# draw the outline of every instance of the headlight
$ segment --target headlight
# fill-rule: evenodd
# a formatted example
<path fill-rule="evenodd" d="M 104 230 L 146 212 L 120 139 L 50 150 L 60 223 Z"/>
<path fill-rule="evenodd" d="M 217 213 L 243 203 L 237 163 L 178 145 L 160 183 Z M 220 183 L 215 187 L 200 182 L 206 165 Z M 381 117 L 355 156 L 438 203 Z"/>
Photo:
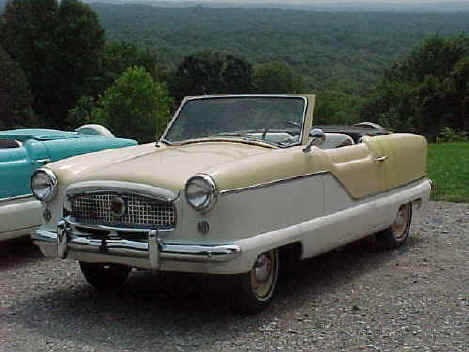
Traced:
<path fill-rule="evenodd" d="M 50 170 L 41 168 L 34 172 L 31 178 L 31 189 L 34 196 L 38 199 L 42 201 L 47 201 L 53 199 L 57 191 L 57 178 L 54 173 Z"/>
<path fill-rule="evenodd" d="M 198 175 L 190 178 L 187 182 L 185 188 L 185 195 L 188 203 L 194 208 L 199 211 L 207 211 L 213 207 L 216 201 L 217 194 L 216 190 L 216 186 L 213 180 L 210 176 L 204 175 Z"/>

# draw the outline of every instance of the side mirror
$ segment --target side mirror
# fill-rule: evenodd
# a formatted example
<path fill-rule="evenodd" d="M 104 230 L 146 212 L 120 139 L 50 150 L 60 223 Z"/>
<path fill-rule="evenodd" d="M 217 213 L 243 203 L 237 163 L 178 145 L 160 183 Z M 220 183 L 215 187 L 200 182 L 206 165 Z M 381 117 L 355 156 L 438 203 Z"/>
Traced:
<path fill-rule="evenodd" d="M 307 153 L 311 151 L 312 146 L 317 146 L 325 142 L 326 136 L 322 129 L 316 128 L 312 130 L 311 130 L 309 134 L 309 135 L 312 139 L 308 145 L 303 149 L 303 152 Z"/>

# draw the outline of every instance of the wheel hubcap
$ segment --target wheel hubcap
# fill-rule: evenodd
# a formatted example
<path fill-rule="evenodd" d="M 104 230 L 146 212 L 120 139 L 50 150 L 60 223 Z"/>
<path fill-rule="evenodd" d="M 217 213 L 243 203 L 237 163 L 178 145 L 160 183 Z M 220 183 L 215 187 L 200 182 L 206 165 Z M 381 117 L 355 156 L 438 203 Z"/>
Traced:
<path fill-rule="evenodd" d="M 257 259 L 253 269 L 251 272 L 251 286 L 255 295 L 259 298 L 264 298 L 270 295 L 274 280 L 274 274 L 276 262 L 276 257 L 274 252 L 269 252 L 260 255 Z"/>
<path fill-rule="evenodd" d="M 400 208 L 393 224 L 392 225 L 392 229 L 396 240 L 400 240 L 406 237 L 409 218 L 409 208 L 408 210 L 409 205 L 405 205 Z"/>
<path fill-rule="evenodd" d="M 262 283 L 266 282 L 268 279 L 271 271 L 271 267 L 272 265 L 270 260 L 267 256 L 267 255 L 262 254 L 257 260 L 255 266 L 255 277 L 257 282 Z"/>

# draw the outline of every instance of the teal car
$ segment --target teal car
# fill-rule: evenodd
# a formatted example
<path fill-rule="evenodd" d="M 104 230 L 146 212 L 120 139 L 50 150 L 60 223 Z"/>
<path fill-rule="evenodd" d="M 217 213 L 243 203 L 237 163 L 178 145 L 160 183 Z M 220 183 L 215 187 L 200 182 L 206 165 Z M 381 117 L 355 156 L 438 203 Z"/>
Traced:
<path fill-rule="evenodd" d="M 0 131 L 0 241 L 26 235 L 41 224 L 41 204 L 32 196 L 30 188 L 30 178 L 35 169 L 47 163 L 86 153 L 95 152 L 105 149 L 118 148 L 136 145 L 136 140 L 115 137 L 107 129 L 99 125 L 85 125 L 72 132 L 47 129 L 20 129 L 4 131 Z"/>

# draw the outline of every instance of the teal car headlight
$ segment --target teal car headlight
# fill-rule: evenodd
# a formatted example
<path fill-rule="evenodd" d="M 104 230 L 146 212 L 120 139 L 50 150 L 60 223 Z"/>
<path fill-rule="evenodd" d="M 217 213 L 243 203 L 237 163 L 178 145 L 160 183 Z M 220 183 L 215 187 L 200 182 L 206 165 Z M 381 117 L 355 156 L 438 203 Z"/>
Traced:
<path fill-rule="evenodd" d="M 47 201 L 53 199 L 57 192 L 57 187 L 58 181 L 56 176 L 50 169 L 40 168 L 34 172 L 31 178 L 31 189 L 34 196 L 39 200 L 43 201 Z"/>
<path fill-rule="evenodd" d="M 207 211 L 213 208 L 217 198 L 217 194 L 216 187 L 215 183 L 211 177 L 207 175 L 198 175 L 190 178 L 187 182 L 185 188 L 185 194 L 187 202 L 195 209 L 199 211 Z"/>

